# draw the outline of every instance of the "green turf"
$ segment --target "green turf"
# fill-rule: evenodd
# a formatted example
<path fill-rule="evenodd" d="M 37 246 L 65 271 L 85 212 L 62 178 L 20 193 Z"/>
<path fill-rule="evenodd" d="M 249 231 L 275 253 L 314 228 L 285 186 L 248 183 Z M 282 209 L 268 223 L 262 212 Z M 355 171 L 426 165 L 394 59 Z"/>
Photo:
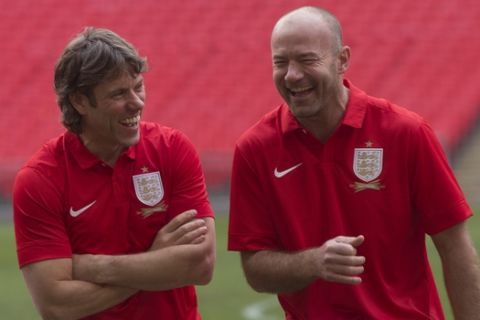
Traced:
<path fill-rule="evenodd" d="M 225 319 L 234 320 L 250 319 L 242 315 L 248 307 L 255 308 L 256 304 L 263 311 L 262 317 L 257 319 L 268 320 L 283 319 L 281 310 L 276 301 L 276 296 L 272 295 L 256 293 L 251 289 L 247 285 L 240 266 L 240 258 L 238 252 L 227 252 L 226 237 L 228 220 L 225 214 L 216 218 L 217 246 L 217 261 L 212 282 L 207 286 L 198 287 L 197 290 L 200 308 L 203 318 L 207 320 Z"/>
<path fill-rule="evenodd" d="M 227 219 L 226 215 L 219 215 L 216 220 L 217 234 L 217 263 L 213 280 L 209 285 L 197 289 L 201 313 L 205 320 L 216 320 L 220 319 L 239 320 L 256 319 L 269 320 L 284 319 L 273 295 L 258 294 L 249 289 L 246 284 L 240 268 L 239 254 L 226 251 L 226 241 Z M 8 319 L 31 320 L 40 319 L 36 313 L 23 281 L 21 274 L 17 267 L 12 226 L 7 224 L 0 224 L 0 288 L 1 292 L 0 301 L 1 319 Z M 439 260 L 429 240 L 428 246 L 433 253 L 430 255 L 432 266 L 439 285 L 439 289 L 445 310 L 447 319 L 453 319 L 446 297 L 441 276 Z M 478 249 L 480 245 L 480 218 L 476 216 L 469 221 L 469 226 Z"/>
<path fill-rule="evenodd" d="M 13 229 L 11 225 L 0 224 L 0 292 L 1 290 L 0 301 L 1 319 L 17 319 L 21 320 L 40 319 L 36 314 L 22 277 L 21 272 L 18 270 L 15 249 L 15 242 L 13 233 Z"/>

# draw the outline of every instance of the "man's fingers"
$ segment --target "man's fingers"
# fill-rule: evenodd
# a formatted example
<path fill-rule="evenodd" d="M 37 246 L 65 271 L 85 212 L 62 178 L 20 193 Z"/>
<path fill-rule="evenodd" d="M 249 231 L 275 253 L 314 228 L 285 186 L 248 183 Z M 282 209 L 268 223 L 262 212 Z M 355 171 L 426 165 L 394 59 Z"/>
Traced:
<path fill-rule="evenodd" d="M 332 282 L 347 284 L 358 284 L 363 280 L 359 277 L 364 271 L 363 265 L 335 265 L 328 268 L 325 273 L 324 280 Z"/>
<path fill-rule="evenodd" d="M 338 283 L 342 284 L 353 285 L 357 285 L 361 283 L 362 281 L 361 277 L 355 276 L 347 276 L 335 274 L 329 274 L 325 279 L 326 281 Z"/>
<path fill-rule="evenodd" d="M 357 252 L 356 248 L 349 244 L 343 243 L 335 243 L 333 247 L 331 247 L 332 252 L 336 255 L 353 256 L 354 256 L 358 253 Z"/>
<path fill-rule="evenodd" d="M 178 229 L 178 228 L 194 218 L 196 216 L 197 212 L 196 210 L 192 209 L 183 212 L 178 215 L 171 220 L 165 227 L 165 231 L 170 232 L 172 232 Z"/>
<path fill-rule="evenodd" d="M 361 245 L 364 241 L 365 239 L 363 235 L 360 235 L 356 237 L 339 236 L 333 239 L 330 243 L 332 245 L 332 249 L 339 254 L 346 255 L 355 255 L 357 254 L 357 250 L 356 248 Z"/>
<path fill-rule="evenodd" d="M 355 237 L 351 243 L 350 244 L 355 247 L 358 247 L 359 246 L 364 242 L 365 238 L 363 235 L 358 235 L 360 236 Z"/>
<path fill-rule="evenodd" d="M 207 232 L 206 221 L 200 218 L 196 218 L 197 211 L 193 209 L 182 212 L 171 220 L 171 221 L 161 228 L 151 246 L 150 250 L 155 250 L 173 245 L 190 244 L 203 242 L 203 240 L 197 238 L 205 237 Z"/>
<path fill-rule="evenodd" d="M 176 229 L 173 233 L 177 235 L 177 237 L 181 237 L 188 233 L 203 227 L 205 227 L 205 220 L 201 219 L 195 219 L 193 220 L 188 222 L 182 225 Z"/>
<path fill-rule="evenodd" d="M 335 266 L 334 270 L 329 270 L 334 274 L 348 276 L 354 276 L 362 274 L 364 271 L 364 267 L 362 266 L 350 266 L 342 265 L 338 265 L 336 266 Z"/>
<path fill-rule="evenodd" d="M 337 242 L 342 243 L 349 244 L 355 247 L 357 247 L 363 243 L 365 239 L 366 238 L 362 235 L 360 235 L 355 237 L 343 236 L 339 236 L 333 239 Z"/>
<path fill-rule="evenodd" d="M 204 240 L 205 242 L 206 236 L 204 235 L 202 235 L 198 237 L 191 241 L 190 244 L 199 244 L 203 242 Z"/>
<path fill-rule="evenodd" d="M 332 256 L 325 259 L 326 263 L 333 265 L 354 266 L 360 266 L 364 264 L 366 260 L 364 256 L 353 256 L 339 255 L 335 255 L 337 256 Z"/>
<path fill-rule="evenodd" d="M 363 243 L 366 238 L 362 235 L 354 237 L 346 236 L 338 236 L 326 242 L 325 245 L 323 260 L 323 269 L 321 278 L 327 281 L 352 285 L 361 283 L 362 279 L 358 276 L 364 272 L 365 256 L 357 256 L 357 247 Z"/>
<path fill-rule="evenodd" d="M 195 244 L 199 243 L 203 241 L 207 233 L 208 229 L 205 225 L 204 225 L 197 227 L 181 235 L 179 239 L 176 242 L 176 244 Z M 203 239 L 199 239 L 199 238 L 203 238 Z"/>

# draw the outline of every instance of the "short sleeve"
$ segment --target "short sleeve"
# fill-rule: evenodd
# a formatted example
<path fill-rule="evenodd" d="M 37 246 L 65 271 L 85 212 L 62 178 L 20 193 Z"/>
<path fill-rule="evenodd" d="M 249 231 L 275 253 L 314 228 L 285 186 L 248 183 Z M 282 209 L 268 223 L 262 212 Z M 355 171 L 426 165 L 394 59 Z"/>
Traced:
<path fill-rule="evenodd" d="M 35 169 L 28 167 L 24 167 L 18 173 L 15 181 L 13 193 L 13 209 L 18 262 L 21 267 L 34 262 L 50 259 L 71 257 L 72 252 L 63 217 L 61 196 L 58 191 L 49 180 Z"/>
<path fill-rule="evenodd" d="M 170 203 L 170 209 L 173 214 L 176 215 L 186 210 L 193 209 L 197 209 L 197 217 L 214 217 L 214 213 L 212 209 L 209 201 L 203 172 L 199 157 L 193 145 L 190 141 L 183 133 L 176 131 L 173 137 L 171 160 L 172 168 L 172 197 Z"/>
<path fill-rule="evenodd" d="M 414 169 L 412 182 L 412 186 L 414 203 L 414 210 L 420 214 L 423 223 L 428 234 L 435 234 L 467 219 L 473 214 L 472 211 L 468 205 L 461 189 L 447 160 L 442 148 L 430 126 L 425 123 L 422 123 L 411 140 L 413 145 L 413 157 L 412 162 Z"/>
<path fill-rule="evenodd" d="M 228 249 L 234 251 L 253 251 L 267 249 L 274 249 L 278 248 L 276 235 L 267 201 L 268 196 L 264 191 L 261 182 L 261 178 L 254 168 L 253 153 L 242 150 L 237 146 L 234 153 L 232 169 L 230 205 Z"/>

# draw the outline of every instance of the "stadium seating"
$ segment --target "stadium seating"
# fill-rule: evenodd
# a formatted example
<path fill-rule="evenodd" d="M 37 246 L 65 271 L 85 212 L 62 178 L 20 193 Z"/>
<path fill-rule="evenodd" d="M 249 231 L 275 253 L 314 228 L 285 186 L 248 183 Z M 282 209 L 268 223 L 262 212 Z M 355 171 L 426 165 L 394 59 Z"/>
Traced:
<path fill-rule="evenodd" d="M 345 42 L 352 47 L 352 62 L 347 77 L 370 94 L 383 97 L 418 112 L 432 124 L 447 151 L 452 153 L 475 123 L 480 111 L 480 91 L 476 88 L 480 82 L 480 64 L 476 61 L 480 47 L 480 38 L 476 35 L 480 13 L 480 3 L 474 0 L 424 0 L 420 1 L 348 0 L 303 1 L 299 0 L 217 0 L 138 0 L 134 1 L 122 0 L 24 0 L 3 2 L 0 12 L 0 43 L 3 81 L 0 90 L 0 195 L 9 196 L 15 173 L 25 160 L 49 138 L 63 132 L 52 86 L 53 67 L 65 44 L 86 25 L 110 28 L 136 45 L 142 55 L 148 58 L 150 70 L 146 76 L 147 102 L 144 119 L 176 127 L 185 132 L 197 147 L 203 162 L 210 185 L 222 185 L 227 182 L 233 146 L 239 135 L 263 114 L 281 102 L 271 80 L 269 37 L 274 22 L 285 12 L 301 5 L 316 4 L 329 9 L 339 17 L 343 25 Z"/>

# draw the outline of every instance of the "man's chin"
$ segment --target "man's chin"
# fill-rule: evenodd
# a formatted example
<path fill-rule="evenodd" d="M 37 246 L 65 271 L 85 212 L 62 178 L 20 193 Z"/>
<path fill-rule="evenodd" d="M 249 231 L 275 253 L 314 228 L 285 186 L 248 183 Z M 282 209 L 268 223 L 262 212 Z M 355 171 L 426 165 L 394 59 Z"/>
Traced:
<path fill-rule="evenodd" d="M 312 106 L 306 105 L 300 105 L 294 104 L 296 105 L 289 105 L 289 108 L 294 116 L 298 118 L 308 117 L 313 115 L 314 113 L 314 109 Z"/>
<path fill-rule="evenodd" d="M 123 139 L 123 144 L 125 147 L 129 147 L 138 144 L 138 143 L 140 140 L 140 133 L 139 133 L 134 136 L 127 138 Z"/>

